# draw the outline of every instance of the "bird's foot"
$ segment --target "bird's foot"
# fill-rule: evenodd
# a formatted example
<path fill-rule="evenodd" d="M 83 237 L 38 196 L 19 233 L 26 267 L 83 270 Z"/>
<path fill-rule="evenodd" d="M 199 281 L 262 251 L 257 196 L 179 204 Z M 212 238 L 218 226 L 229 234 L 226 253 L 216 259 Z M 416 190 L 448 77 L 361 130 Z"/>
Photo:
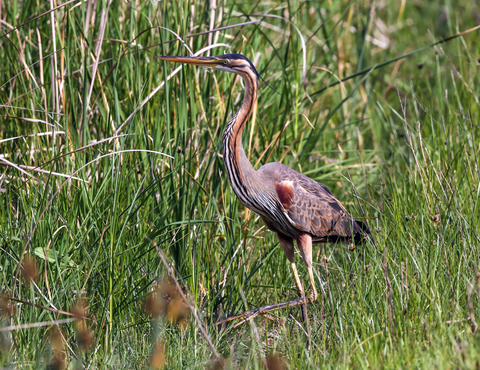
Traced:
<path fill-rule="evenodd" d="M 274 322 L 278 325 L 285 325 L 285 319 L 278 319 L 266 313 L 260 312 L 260 309 L 257 309 L 257 311 L 251 315 L 245 318 L 239 322 L 234 325 L 233 328 L 234 329 L 238 327 L 256 317 L 259 315 L 264 317 Z"/>
<path fill-rule="evenodd" d="M 284 320 L 279 320 L 267 314 L 269 312 L 284 308 L 307 304 L 311 302 L 311 298 L 301 298 L 286 302 L 269 305 L 246 311 L 238 315 L 232 316 L 214 323 L 213 325 L 216 326 L 238 319 L 243 319 L 232 327 L 235 328 L 260 315 L 277 323 L 278 324 L 284 324 Z"/>

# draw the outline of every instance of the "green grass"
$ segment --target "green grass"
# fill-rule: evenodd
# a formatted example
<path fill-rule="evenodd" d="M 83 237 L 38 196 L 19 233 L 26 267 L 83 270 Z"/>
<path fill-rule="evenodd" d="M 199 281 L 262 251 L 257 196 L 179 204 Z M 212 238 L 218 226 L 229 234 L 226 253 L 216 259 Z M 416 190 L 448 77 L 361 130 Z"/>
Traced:
<path fill-rule="evenodd" d="M 254 20 L 241 14 L 274 14 L 285 18 L 262 18 L 262 22 L 185 39 L 194 52 L 216 42 L 232 45 L 212 48 L 211 55 L 238 51 L 255 61 L 259 72 L 282 96 L 262 85 L 255 118 L 250 120 L 244 134 L 245 151 L 257 168 L 268 161 L 279 161 L 327 185 L 356 218 L 366 214 L 374 239 L 352 251 L 344 244 L 314 247 L 315 269 L 320 297 L 309 309 L 311 336 L 304 334 L 298 309 L 276 313 L 287 320 L 282 327 L 260 317 L 237 329 L 206 327 L 207 335 L 229 368 L 265 368 L 265 359 L 277 354 L 290 368 L 473 368 L 479 364 L 480 340 L 476 329 L 480 314 L 480 174 L 479 79 L 480 31 L 474 31 L 395 61 L 400 56 L 477 26 L 480 10 L 473 2 L 382 2 L 296 1 L 278 2 L 228 1 L 214 9 L 205 2 L 150 1 L 138 2 L 74 2 L 25 24 L 51 8 L 48 2 L 12 1 L 1 6 L 0 122 L 0 290 L 6 298 L 2 300 L 0 366 L 8 368 L 59 368 L 63 359 L 70 368 L 148 368 L 156 341 L 163 343 L 166 369 L 210 367 L 216 358 L 192 315 L 185 329 L 144 312 L 150 293 L 169 275 L 159 253 L 164 256 L 204 326 L 249 308 L 296 298 L 291 269 L 273 233 L 239 203 L 228 184 L 221 155 L 222 129 L 240 102 L 242 88 L 232 75 L 217 72 L 213 75 L 187 65 L 169 81 L 165 79 L 177 66 L 157 61 L 155 55 L 188 55 L 186 48 L 163 26 L 182 36 Z M 82 298 L 86 301 L 93 344 L 83 351 L 81 321 L 62 323 Z M 302 42 L 294 24 L 306 42 L 306 96 L 302 78 Z M 391 60 L 388 64 L 326 88 L 335 82 Z M 39 275 L 31 283 L 23 270 L 32 270 L 32 261 Z M 301 277 L 307 282 L 306 269 L 297 256 Z M 50 321 L 52 325 L 26 328 L 22 326 Z M 157 94 L 142 103 L 162 82 Z M 355 198 L 349 175 L 359 198 Z M 58 174 L 76 176 L 68 180 Z"/>

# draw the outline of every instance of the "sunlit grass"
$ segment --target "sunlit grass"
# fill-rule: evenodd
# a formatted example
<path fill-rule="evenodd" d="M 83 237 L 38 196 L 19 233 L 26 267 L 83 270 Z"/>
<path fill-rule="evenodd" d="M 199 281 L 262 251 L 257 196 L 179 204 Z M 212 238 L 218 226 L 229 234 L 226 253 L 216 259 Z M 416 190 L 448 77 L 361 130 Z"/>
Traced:
<path fill-rule="evenodd" d="M 442 3 L 232 2 L 211 8 L 203 2 L 71 3 L 30 22 L 32 17 L 50 11 L 49 3 L 13 2 L 1 8 L 0 125 L 0 212 L 1 366 L 31 368 L 82 366 L 93 368 L 202 368 L 213 366 L 216 350 L 227 368 L 263 368 L 266 363 L 295 368 L 453 368 L 478 366 L 479 341 L 476 327 L 480 317 L 479 232 L 480 157 L 478 30 L 399 59 L 395 58 L 475 27 L 480 9 L 472 2 Z M 244 132 L 245 151 L 256 168 L 270 161 L 279 161 L 327 185 L 355 217 L 367 217 L 374 239 L 352 251 L 347 245 L 322 245 L 314 247 L 314 264 L 320 299 L 309 307 L 311 349 L 297 309 L 275 313 L 287 323 L 281 327 L 260 317 L 238 329 L 209 326 L 219 319 L 248 309 L 297 297 L 291 269 L 273 233 L 237 200 L 227 181 L 221 153 L 223 128 L 241 101 L 243 84 L 232 75 L 187 66 L 168 79 L 177 66 L 155 60 L 155 55 L 189 55 L 185 47 L 167 28 L 181 37 L 257 19 L 262 21 L 185 39 L 193 53 L 213 44 L 230 44 L 211 48 L 210 55 L 239 51 L 254 61 L 260 74 L 281 96 L 261 84 L 257 109 Z M 161 307 L 150 307 L 158 295 L 177 298 Z M 172 320 L 190 304 L 196 314 Z M 302 36 L 306 45 L 306 78 L 303 82 Z M 249 16 L 269 13 L 284 19 Z M 306 279 L 306 269 L 298 259 L 301 277 Z M 184 301 L 173 280 L 177 281 L 188 302 Z"/>

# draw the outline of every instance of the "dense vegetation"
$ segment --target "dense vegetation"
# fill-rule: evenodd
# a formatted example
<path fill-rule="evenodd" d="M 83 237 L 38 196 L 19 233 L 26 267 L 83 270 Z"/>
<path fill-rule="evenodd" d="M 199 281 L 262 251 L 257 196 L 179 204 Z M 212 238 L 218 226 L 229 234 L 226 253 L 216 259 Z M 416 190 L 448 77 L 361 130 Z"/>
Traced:
<path fill-rule="evenodd" d="M 203 368 L 219 364 L 212 346 L 227 368 L 368 368 L 454 368 L 479 366 L 480 274 L 480 168 L 479 86 L 480 30 L 472 30 L 480 21 L 480 9 L 474 1 L 288 1 L 284 2 L 204 1 L 13 1 L 0 4 L 0 191 L 0 282 L 1 298 L 0 366 L 15 368 L 146 368 Z M 281 96 L 261 84 L 257 109 L 244 134 L 246 152 L 255 167 L 276 160 L 327 185 L 355 217 L 367 217 L 373 236 L 365 245 L 352 248 L 344 244 L 315 246 L 314 255 L 319 300 L 309 307 L 310 331 L 306 333 L 298 307 L 274 313 L 286 319 L 284 327 L 260 317 L 238 328 L 209 326 L 220 318 L 251 308 L 296 298 L 292 273 L 275 235 L 239 203 L 226 180 L 221 151 L 222 129 L 242 100 L 242 84 L 233 75 L 186 66 L 170 78 L 177 66 L 157 61 L 154 55 L 190 55 L 173 31 L 195 52 L 210 46 L 202 55 L 241 52 L 252 60 L 263 77 Z M 182 305 L 181 292 L 195 311 L 197 319 Z M 306 268 L 297 257 L 302 279 L 307 282 Z M 208 30 L 233 25 L 218 32 L 194 35 Z"/>

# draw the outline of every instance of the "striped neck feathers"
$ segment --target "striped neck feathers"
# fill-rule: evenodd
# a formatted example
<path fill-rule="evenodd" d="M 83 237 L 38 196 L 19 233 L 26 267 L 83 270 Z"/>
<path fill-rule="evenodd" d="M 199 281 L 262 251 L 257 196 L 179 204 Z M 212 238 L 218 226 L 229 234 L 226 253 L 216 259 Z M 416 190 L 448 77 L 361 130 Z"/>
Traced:
<path fill-rule="evenodd" d="M 253 110 L 257 97 L 257 84 L 258 86 L 257 76 L 251 71 L 240 74 L 245 83 L 245 92 L 242 104 L 239 109 L 228 123 L 225 129 L 223 137 L 224 159 L 229 179 L 235 192 L 238 195 L 236 187 L 244 187 L 240 184 L 246 184 L 248 180 L 253 178 L 255 172 L 251 164 L 245 154 L 242 143 L 242 135 L 245 125 Z"/>

